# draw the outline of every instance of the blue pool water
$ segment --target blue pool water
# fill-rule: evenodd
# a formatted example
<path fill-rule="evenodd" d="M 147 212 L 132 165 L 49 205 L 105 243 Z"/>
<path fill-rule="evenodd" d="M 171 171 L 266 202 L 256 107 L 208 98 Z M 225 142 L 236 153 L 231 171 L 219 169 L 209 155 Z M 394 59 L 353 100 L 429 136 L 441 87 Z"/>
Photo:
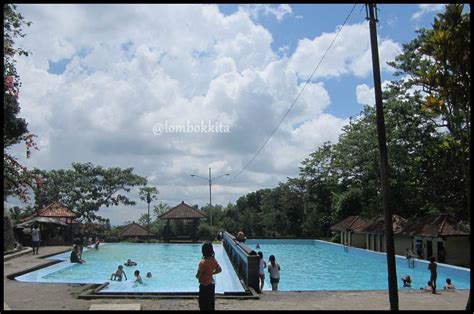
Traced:
<path fill-rule="evenodd" d="M 266 240 L 252 239 L 245 242 L 252 249 L 263 252 L 265 261 L 268 262 L 269 256 L 274 254 L 281 267 L 279 290 L 284 291 L 342 290 L 388 290 L 386 254 L 382 253 L 369 251 L 350 247 L 346 253 L 343 246 L 318 240 Z M 398 286 L 400 290 L 418 289 L 425 286 L 430 278 L 430 273 L 427 268 L 429 262 L 420 260 L 415 260 L 415 268 L 409 268 L 405 257 L 397 256 L 396 260 L 397 268 Z M 451 278 L 457 289 L 470 289 L 470 269 L 453 266 L 438 263 L 438 274 L 437 281 L 438 289 L 444 286 L 446 278 Z M 404 287 L 400 278 L 406 274 L 410 275 L 413 279 L 412 288 Z M 266 269 L 266 287 L 271 287 L 268 271 Z M 260 244 L 260 249 L 255 248 L 256 243 Z"/>
<path fill-rule="evenodd" d="M 83 264 L 69 263 L 70 252 L 59 254 L 48 258 L 62 260 L 60 263 L 19 276 L 14 279 L 25 282 L 60 283 L 110 283 L 102 292 L 198 292 L 198 283 L 195 276 L 201 255 L 201 244 L 135 244 L 112 243 L 101 245 L 99 250 L 84 250 L 83 257 L 87 262 Z M 255 250 L 255 244 L 258 243 L 266 261 L 272 253 L 282 267 L 279 291 L 356 290 L 388 290 L 386 258 L 385 254 L 350 247 L 346 253 L 341 245 L 315 240 L 268 240 L 250 239 L 245 243 Z M 244 290 L 221 244 L 214 246 L 216 258 L 224 271 L 216 276 L 216 293 L 233 292 L 243 292 Z M 412 288 L 402 287 L 402 281 L 398 280 L 399 290 L 418 290 L 421 286 L 425 286 L 430 277 L 427 261 L 416 260 L 414 268 L 408 268 L 405 257 L 397 255 L 397 279 L 408 273 L 413 279 Z M 442 264 L 438 263 L 438 287 L 443 287 L 446 278 L 451 278 L 457 289 L 470 289 L 470 269 Z M 139 263 L 135 267 L 123 267 L 129 280 L 120 282 L 109 280 L 111 273 L 115 271 L 118 265 L 123 263 L 129 258 Z M 138 268 L 144 281 L 143 285 L 132 284 L 134 278 L 133 273 Z M 269 290 L 271 286 L 267 271 L 264 290 Z M 150 279 L 144 276 L 149 270 L 154 276 Z"/>
<path fill-rule="evenodd" d="M 69 283 L 98 283 L 111 282 L 108 286 L 99 292 L 199 292 L 199 284 L 195 277 L 198 264 L 202 256 L 201 251 L 202 244 L 133 244 L 112 243 L 100 245 L 99 250 L 85 250 L 83 254 L 84 264 L 69 263 L 70 252 L 63 253 L 49 258 L 63 260 L 63 262 L 14 278 L 19 281 L 32 282 Z M 216 257 L 223 271 L 215 276 L 216 286 L 216 293 L 233 292 L 244 292 L 244 289 L 232 267 L 231 263 L 221 245 L 213 245 Z M 123 267 L 128 279 L 121 282 L 115 281 L 110 281 L 110 276 L 117 269 L 118 265 L 122 264 L 129 258 L 137 262 L 137 266 Z M 139 270 L 144 283 L 143 285 L 133 284 L 135 270 Z M 152 272 L 152 278 L 146 278 L 146 272 Z"/>

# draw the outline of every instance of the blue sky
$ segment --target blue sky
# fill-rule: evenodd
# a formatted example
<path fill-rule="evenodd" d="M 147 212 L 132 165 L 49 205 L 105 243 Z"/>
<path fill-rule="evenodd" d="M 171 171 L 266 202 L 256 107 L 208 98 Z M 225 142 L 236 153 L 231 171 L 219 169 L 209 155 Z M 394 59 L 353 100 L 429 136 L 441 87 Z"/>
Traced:
<path fill-rule="evenodd" d="M 280 21 L 270 14 L 261 14 L 257 21 L 271 32 L 273 36 L 272 50 L 277 51 L 282 47 L 288 47 L 287 54 L 291 55 L 295 50 L 301 38 L 315 38 L 323 32 L 332 33 L 336 25 L 341 25 L 352 8 L 354 4 L 346 4 L 291 4 L 292 15 L 296 18 L 284 18 Z M 378 4 L 378 16 L 379 20 L 377 32 L 379 37 L 388 37 L 398 42 L 405 43 L 415 37 L 415 30 L 422 27 L 429 28 L 433 20 L 434 13 L 439 11 L 432 11 L 417 18 L 413 18 L 413 14 L 421 11 L 418 4 Z M 326 111 L 339 117 L 356 116 L 361 110 L 361 106 L 347 104 L 356 102 L 356 96 L 350 88 L 344 86 L 352 86 L 365 83 L 367 79 L 360 79 L 353 77 L 345 77 L 343 81 L 339 79 L 330 79 L 324 82 L 326 87 L 331 93 L 333 104 Z M 364 4 L 358 4 L 351 15 L 348 24 L 362 21 L 367 17 Z M 238 4 L 220 4 L 219 9 L 225 14 L 229 15 L 240 9 Z M 391 73 L 385 72 L 381 74 L 383 80 L 389 80 L 396 79 Z M 315 58 L 315 64 L 320 60 Z"/>
<path fill-rule="evenodd" d="M 20 94 L 21 116 L 26 119 L 30 131 L 38 136 L 39 151 L 26 160 L 24 147 L 19 144 L 10 150 L 27 168 L 59 169 L 70 168 L 72 162 L 89 162 L 106 167 L 134 167 L 137 174 L 147 177 L 149 184 L 158 188 L 160 200 L 172 206 L 184 201 L 201 206 L 208 202 L 208 186 L 189 174 L 207 176 L 209 166 L 215 176 L 225 173 L 233 174 L 213 185 L 213 203 L 224 205 L 247 193 L 263 188 L 272 188 L 288 177 L 297 176 L 300 162 L 327 140 L 336 143 L 344 125 L 361 111 L 364 104 L 374 104 L 369 34 L 363 6 L 358 5 L 318 70 L 279 129 L 247 169 L 236 177 L 273 130 L 293 101 L 352 8 L 353 4 L 185 5 L 140 4 L 114 5 L 62 4 L 20 4 L 17 8 L 32 26 L 24 30 L 27 37 L 17 41 L 17 45 L 32 52 L 31 56 L 18 58 L 17 69 L 22 81 Z M 385 64 L 400 52 L 403 44 L 414 38 L 418 27 L 429 27 L 442 5 L 380 4 L 378 34 L 382 81 L 391 80 L 393 70 Z M 112 225 L 138 219 L 144 208 L 142 203 L 133 208 L 122 206 L 101 209 L 98 213 L 111 219 Z M 156 125 L 203 125 L 209 123 L 226 125 L 229 131 L 181 132 L 166 130 L 156 133 Z M 136 190 L 128 196 L 138 201 Z"/>

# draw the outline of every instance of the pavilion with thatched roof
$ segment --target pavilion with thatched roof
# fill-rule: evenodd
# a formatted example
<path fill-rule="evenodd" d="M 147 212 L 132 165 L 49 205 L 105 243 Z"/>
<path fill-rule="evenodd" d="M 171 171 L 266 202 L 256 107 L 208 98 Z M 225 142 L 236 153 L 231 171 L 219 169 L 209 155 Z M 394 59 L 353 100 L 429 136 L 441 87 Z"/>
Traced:
<path fill-rule="evenodd" d="M 192 240 L 192 242 L 197 242 L 197 224 L 200 218 L 208 218 L 203 212 L 189 205 L 182 201 L 180 204 L 172 208 L 159 216 L 160 219 L 167 220 L 167 226 L 165 232 L 164 239 L 168 242 L 172 240 L 170 232 L 170 220 L 193 220 L 193 230 L 191 235 L 180 235 L 176 236 L 173 240 Z"/>
<path fill-rule="evenodd" d="M 150 231 L 149 234 L 147 229 L 138 224 L 134 222 L 132 222 L 132 223 L 124 227 L 120 233 L 120 237 L 125 238 L 137 238 L 141 240 L 145 240 L 148 239 L 148 233 L 152 238 L 156 235 Z"/>

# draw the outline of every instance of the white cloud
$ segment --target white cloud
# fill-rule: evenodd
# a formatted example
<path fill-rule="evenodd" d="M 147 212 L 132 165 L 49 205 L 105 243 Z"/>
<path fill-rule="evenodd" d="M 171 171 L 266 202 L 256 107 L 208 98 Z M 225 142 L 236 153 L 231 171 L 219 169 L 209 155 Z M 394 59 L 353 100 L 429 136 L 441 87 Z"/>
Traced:
<path fill-rule="evenodd" d="M 373 106 L 375 105 L 375 89 L 374 87 L 370 88 L 369 86 L 365 84 L 361 84 L 356 87 L 356 96 L 358 104 Z M 389 83 L 390 85 L 390 81 L 383 81 L 381 85 L 382 91 L 387 90 Z"/>
<path fill-rule="evenodd" d="M 292 15 L 292 10 L 289 4 L 278 4 L 280 5 L 272 4 L 249 4 L 247 5 L 242 5 L 241 8 L 249 12 L 249 13 L 254 19 L 258 19 L 260 14 L 267 15 L 273 15 L 279 22 L 287 16 Z"/>
<path fill-rule="evenodd" d="M 361 84 L 356 87 L 356 97 L 359 104 L 368 105 L 373 106 L 375 103 L 375 97 L 374 88 L 369 88 L 369 86 L 365 84 Z"/>
<path fill-rule="evenodd" d="M 47 5 L 23 4 L 17 6 L 26 19 L 34 22 L 19 43 L 34 54 L 19 58 L 17 68 L 23 83 L 21 90 L 21 116 L 28 121 L 30 131 L 38 135 L 40 150 L 30 159 L 25 158 L 24 146 L 11 148 L 26 166 L 48 169 L 69 168 L 72 162 L 89 162 L 106 167 L 134 167 L 136 173 L 149 178 L 150 183 L 160 189 L 160 199 L 174 206 L 182 200 L 190 203 L 207 204 L 208 195 L 205 182 L 189 177 L 193 173 L 206 177 L 209 166 L 215 176 L 226 173 L 237 174 L 247 163 L 272 132 L 303 86 L 299 79 L 311 70 L 334 34 L 322 34 L 313 40 L 301 39 L 294 55 L 281 57 L 272 51 L 273 36 L 268 30 L 252 21 L 249 12 L 242 9 L 228 16 L 221 14 L 215 5 Z M 252 164 L 237 178 L 220 178 L 213 191 L 215 203 L 226 204 L 251 191 L 274 186 L 288 177 L 297 175 L 300 162 L 325 141 L 336 141 L 347 119 L 335 117 L 325 112 L 331 104 L 331 96 L 321 78 L 345 75 L 365 75 L 367 69 L 359 61 L 368 49 L 368 30 L 363 23 L 345 28 L 318 75 L 306 88 L 278 130 Z M 165 133 L 158 136 L 152 133 L 153 124 L 166 122 L 177 124 L 189 122 L 214 121 L 229 124 L 230 133 Z M 138 218 L 144 208 L 140 205 L 133 208 L 122 206 L 101 210 L 104 215 L 110 215 L 113 224 Z M 64 72 L 59 75 L 48 73 L 48 61 L 71 59 Z M 291 6 L 282 5 L 260 8 L 280 19 L 291 14 Z M 398 48 L 389 40 L 381 40 L 381 59 L 390 57 L 388 50 Z"/>
<path fill-rule="evenodd" d="M 436 12 L 444 10 L 446 4 L 419 4 L 419 10 L 412 15 L 411 19 L 414 20 L 421 18 L 421 16 L 422 16 L 427 13 Z"/>
<path fill-rule="evenodd" d="M 351 74 L 362 77 L 366 77 L 371 71 L 372 67 L 369 30 L 367 22 L 357 24 L 345 25 L 312 78 L 314 79 L 330 77 L 338 77 Z M 306 38 L 299 41 L 297 48 L 290 61 L 290 66 L 298 75 L 301 79 L 307 79 L 321 60 L 337 33 L 337 31 L 333 33 L 325 33 L 311 40 Z M 389 39 L 378 39 L 381 70 L 393 71 L 385 63 L 393 59 L 401 50 L 401 46 Z"/>

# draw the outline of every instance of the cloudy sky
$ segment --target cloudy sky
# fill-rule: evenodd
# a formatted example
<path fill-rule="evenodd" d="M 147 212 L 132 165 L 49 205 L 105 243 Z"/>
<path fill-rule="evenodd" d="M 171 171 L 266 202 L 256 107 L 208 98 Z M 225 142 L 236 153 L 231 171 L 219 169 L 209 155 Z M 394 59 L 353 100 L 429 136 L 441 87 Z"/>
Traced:
<path fill-rule="evenodd" d="M 352 9 L 353 4 L 251 5 L 192 5 L 78 4 L 52 5 L 20 4 L 17 9 L 32 25 L 23 31 L 28 35 L 16 45 L 32 52 L 31 56 L 18 58 L 17 69 L 22 81 L 20 93 L 21 115 L 29 124 L 29 131 L 37 135 L 38 149 L 27 160 L 24 146 L 18 145 L 10 150 L 25 166 L 47 169 L 70 168 L 72 162 L 89 162 L 106 167 L 133 167 L 136 173 L 148 178 L 149 185 L 158 187 L 160 200 L 173 206 L 182 201 L 201 206 L 209 202 L 207 181 L 189 176 L 193 173 L 207 178 L 210 166 L 214 177 L 230 172 L 231 176 L 217 179 L 212 189 L 213 202 L 224 205 L 251 191 L 274 187 L 289 176 L 296 176 L 301 161 L 325 141 L 337 142 L 342 126 L 361 111 L 363 104 L 374 103 L 369 31 L 363 4 L 357 5 L 332 47 L 284 121 L 265 147 L 245 171 L 241 171 L 272 132 L 303 86 Z M 402 44 L 416 37 L 415 29 L 429 26 L 443 5 L 383 4 L 379 6 L 378 38 L 382 80 L 391 80 L 393 70 L 385 64 L 401 52 Z M 146 203 L 131 207 L 104 208 L 98 213 L 111 219 L 113 225 L 136 219 L 146 210 Z M 181 125 L 188 131 L 208 125 L 206 132 L 176 132 Z"/>

